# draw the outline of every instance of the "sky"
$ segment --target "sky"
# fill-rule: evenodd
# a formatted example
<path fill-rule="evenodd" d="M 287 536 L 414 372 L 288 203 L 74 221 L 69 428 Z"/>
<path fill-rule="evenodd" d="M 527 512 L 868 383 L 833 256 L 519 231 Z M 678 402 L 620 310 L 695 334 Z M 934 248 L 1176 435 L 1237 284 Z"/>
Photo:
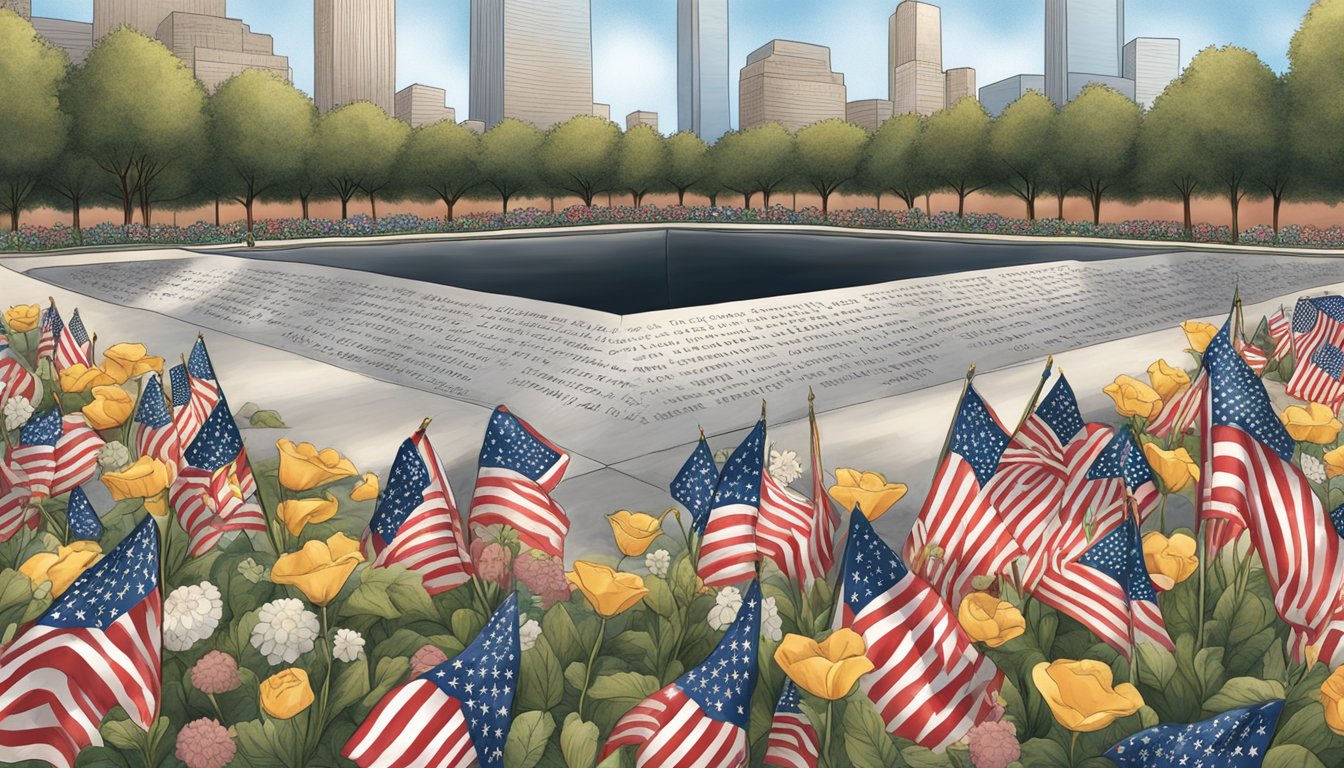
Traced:
<path fill-rule="evenodd" d="M 730 0 L 730 38 L 732 81 L 749 53 L 775 37 L 831 46 L 833 71 L 845 73 L 849 99 L 886 98 L 887 20 L 897 0 Z M 676 0 L 592 0 L 595 102 L 612 104 L 611 116 L 621 123 L 625 114 L 638 109 L 657 111 L 665 134 L 676 130 Z M 1254 50 L 1276 71 L 1285 70 L 1288 43 L 1311 0 L 1183 0 L 1127 0 L 1126 37 L 1180 37 L 1185 62 L 1206 46 L 1234 44 Z M 1043 73 L 1044 0 L 943 0 L 944 67 L 975 67 L 979 87 L 1019 73 Z M 469 0 L 398 0 L 397 88 L 418 83 L 444 88 L 460 120 L 468 118 Z M 313 75 L 312 3 L 307 0 L 228 0 L 228 14 L 249 23 L 254 31 L 275 36 L 275 53 L 289 57 L 296 86 L 311 94 Z M 91 0 L 33 0 L 33 15 L 88 21 L 91 17 Z M 732 107 L 736 126 L 736 87 Z"/>

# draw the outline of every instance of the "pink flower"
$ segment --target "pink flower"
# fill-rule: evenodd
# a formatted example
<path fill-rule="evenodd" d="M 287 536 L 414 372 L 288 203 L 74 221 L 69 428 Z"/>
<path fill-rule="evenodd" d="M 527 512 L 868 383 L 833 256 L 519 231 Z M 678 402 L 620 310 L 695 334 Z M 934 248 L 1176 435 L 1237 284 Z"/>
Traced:
<path fill-rule="evenodd" d="M 236 747 L 226 728 L 214 719 L 203 718 L 187 724 L 178 732 L 175 756 L 190 768 L 224 768 L 232 761 L 236 753 Z"/>
<path fill-rule="evenodd" d="M 484 581 L 498 584 L 502 587 L 506 587 L 505 579 L 507 571 L 505 548 L 497 542 L 487 544 L 480 548 L 480 552 L 475 554 L 476 575 Z"/>
<path fill-rule="evenodd" d="M 968 734 L 970 758 L 974 768 L 1004 768 L 1021 757 L 1021 749 L 1016 736 L 1016 728 L 1012 723 L 1000 720 L 982 723 L 972 728 Z"/>
<path fill-rule="evenodd" d="M 435 646 L 427 644 L 420 648 L 411 659 L 411 671 L 412 677 L 417 677 L 442 664 L 448 660 L 446 654 Z"/>
<path fill-rule="evenodd" d="M 241 684 L 236 661 L 229 655 L 220 651 L 212 651 L 201 658 L 191 669 L 191 683 L 200 691 L 209 695 L 223 694 L 237 689 Z"/>

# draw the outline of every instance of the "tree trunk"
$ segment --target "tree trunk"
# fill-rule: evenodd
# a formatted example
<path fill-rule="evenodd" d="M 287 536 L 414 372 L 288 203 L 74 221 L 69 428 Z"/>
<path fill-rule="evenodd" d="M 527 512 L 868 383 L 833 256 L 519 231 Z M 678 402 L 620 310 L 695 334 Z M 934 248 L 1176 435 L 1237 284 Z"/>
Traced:
<path fill-rule="evenodd" d="M 682 188 L 678 188 L 678 207 L 684 207 L 684 202 L 686 189 Z"/>
<path fill-rule="evenodd" d="M 1026 204 L 1029 221 L 1036 221 L 1036 199 L 1035 195 L 1028 195 L 1026 198 Z"/>
<path fill-rule="evenodd" d="M 876 209 L 878 213 L 882 212 L 882 195 L 880 192 L 876 194 Z"/>
<path fill-rule="evenodd" d="M 214 199 L 214 225 L 219 228 L 220 225 L 220 200 L 217 195 Z"/>
<path fill-rule="evenodd" d="M 1273 226 L 1276 242 L 1277 241 L 1280 229 L 1280 214 L 1284 196 L 1282 192 L 1274 192 L 1272 195 L 1273 206 L 1272 210 Z"/>
<path fill-rule="evenodd" d="M 342 220 L 348 219 L 348 203 L 350 198 L 347 196 L 341 196 L 341 212 Z"/>
<path fill-rule="evenodd" d="M 612 209 L 613 205 L 613 198 L 612 193 L 608 192 L 607 195 L 608 200 L 607 201 L 607 207 Z"/>
<path fill-rule="evenodd" d="M 140 205 L 141 218 L 145 227 L 147 228 L 151 226 L 151 217 L 152 207 L 150 202 L 146 197 L 142 197 Z"/>
<path fill-rule="evenodd" d="M 300 195 L 300 199 L 302 212 L 302 217 L 305 221 L 310 220 L 310 199 L 309 195 Z"/>
<path fill-rule="evenodd" d="M 1232 243 L 1235 244 L 1239 242 L 1239 206 L 1241 195 L 1235 188 L 1229 191 L 1229 199 L 1231 211 L 1231 229 L 1230 234 Z"/>
<path fill-rule="evenodd" d="M 958 190 L 958 219 L 964 219 L 964 215 L 965 201 L 968 193 Z"/>
<path fill-rule="evenodd" d="M 507 214 L 509 207 L 510 195 L 505 194 L 501 194 L 502 202 L 502 213 Z"/>
<path fill-rule="evenodd" d="M 247 230 L 248 232 L 252 232 L 254 228 L 254 210 L 255 198 L 249 197 L 245 204 L 245 214 Z"/>
<path fill-rule="evenodd" d="M 634 208 L 638 208 L 642 207 L 643 196 L 644 197 L 643 193 L 632 193 L 632 200 Z"/>
<path fill-rule="evenodd" d="M 829 204 L 829 199 L 830 193 L 824 193 L 822 196 L 822 204 L 823 218 L 828 218 Z M 795 211 L 796 209 L 796 201 L 795 203 Z"/>
<path fill-rule="evenodd" d="M 72 226 L 75 231 L 76 237 L 81 237 L 81 230 L 80 201 L 76 199 L 72 201 Z"/>
<path fill-rule="evenodd" d="M 378 218 L 376 204 L 376 198 L 374 193 L 370 192 L 368 196 L 370 202 L 372 219 L 376 222 Z"/>
<path fill-rule="evenodd" d="M 744 208 L 750 208 L 753 195 L 753 193 L 749 192 L 743 193 L 744 197 Z"/>
<path fill-rule="evenodd" d="M 1100 213 L 1103 195 L 1102 191 L 1098 190 L 1090 193 L 1090 196 L 1094 215 L 1093 220 L 1094 225 L 1099 225 L 1100 221 Z"/>
<path fill-rule="evenodd" d="M 455 202 L 454 200 L 445 198 L 444 200 L 447 210 L 447 215 L 446 217 L 448 221 L 454 221 L 454 212 Z"/>
<path fill-rule="evenodd" d="M 1057 193 L 1057 201 L 1058 209 L 1057 218 L 1062 221 L 1064 218 L 1065 193 L 1061 191 Z"/>
<path fill-rule="evenodd" d="M 718 193 L 714 192 L 708 195 L 710 208 L 717 207 L 717 201 Z"/>
<path fill-rule="evenodd" d="M 1192 193 L 1188 192 L 1182 192 L 1184 216 L 1183 222 L 1185 234 L 1187 238 L 1191 235 L 1193 227 L 1192 214 Z"/>

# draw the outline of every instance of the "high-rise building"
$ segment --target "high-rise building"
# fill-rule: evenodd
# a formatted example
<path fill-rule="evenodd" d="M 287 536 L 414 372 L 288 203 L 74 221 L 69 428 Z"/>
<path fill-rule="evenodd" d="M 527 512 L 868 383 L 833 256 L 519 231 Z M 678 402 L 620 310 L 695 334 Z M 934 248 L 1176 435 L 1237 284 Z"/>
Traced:
<path fill-rule="evenodd" d="M 316 106 L 323 112 L 357 101 L 369 101 L 390 114 L 395 111 L 396 39 L 396 0 L 314 0 L 314 51 L 315 55 L 314 94 Z"/>
<path fill-rule="evenodd" d="M 417 83 L 398 91 L 395 95 L 395 117 L 407 123 L 414 129 L 446 120 L 455 122 L 455 110 L 446 106 L 446 90 Z"/>
<path fill-rule="evenodd" d="M 590 0 L 472 0 L 470 20 L 470 117 L 492 127 L 506 117 L 522 119 L 545 129 L 579 115 L 594 115 Z"/>
<path fill-rule="evenodd" d="M 1033 90 L 1045 94 L 1045 79 L 1044 75 L 1019 74 L 979 88 L 979 102 L 991 116 L 997 117 L 1009 106 Z"/>
<path fill-rule="evenodd" d="M 93 37 L 95 42 L 114 29 L 126 25 L 150 37 L 156 36 L 159 26 L 170 13 L 178 12 L 217 17 L 227 17 L 226 0 L 93 0 Z"/>
<path fill-rule="evenodd" d="M 1046 0 L 1045 57 L 1046 96 L 1060 106 L 1072 100 L 1087 84 L 1095 82 L 1124 91 L 1121 47 L 1124 43 L 1124 0 Z"/>
<path fill-rule="evenodd" d="M 847 92 L 843 74 L 831 71 L 830 51 L 828 47 L 792 41 L 773 40 L 750 54 L 740 74 L 739 89 L 740 108 L 739 125 L 743 131 L 777 121 L 791 132 L 826 119 L 844 119 L 846 115 Z"/>
<path fill-rule="evenodd" d="M 606 120 L 611 120 L 611 108 L 610 104 L 602 103 L 593 103 L 591 114 L 594 116 L 602 118 Z"/>
<path fill-rule="evenodd" d="M 976 98 L 976 69 L 968 67 L 948 69 L 945 74 L 946 87 L 945 96 L 945 106 L 949 109 L 964 98 Z"/>
<path fill-rule="evenodd" d="M 626 117 L 626 129 L 627 131 L 639 126 L 649 126 L 658 132 L 658 113 L 650 111 L 635 111 L 630 113 Z"/>
<path fill-rule="evenodd" d="M 731 129 L 729 33 L 729 0 L 678 0 L 678 130 L 692 132 L 711 144 Z"/>
<path fill-rule="evenodd" d="M 0 0 L 0 10 L 6 9 L 11 10 L 26 19 L 31 19 L 31 0 Z"/>
<path fill-rule="evenodd" d="M 38 35 L 65 51 L 73 65 L 82 65 L 92 49 L 94 40 L 92 31 L 93 27 L 91 23 L 39 17 L 29 19 Z"/>
<path fill-rule="evenodd" d="M 916 0 L 903 0 L 889 19 L 889 99 L 896 114 L 914 113 L 930 115 L 944 108 L 946 101 L 946 83 L 942 65 L 941 9 L 937 6 Z"/>
<path fill-rule="evenodd" d="M 1146 109 L 1150 109 L 1157 98 L 1173 80 L 1179 77 L 1181 67 L 1180 40 L 1171 38 L 1135 38 L 1123 48 L 1124 77 L 1135 82 L 1135 100 Z"/>
<path fill-rule="evenodd" d="M 292 78 L 287 57 L 273 55 L 273 37 L 252 32 L 251 28 L 240 20 L 175 11 L 166 16 L 157 28 L 155 36 L 191 69 L 195 75 L 209 91 L 213 91 L 226 80 L 246 70 L 258 69 L 270 72 L 288 82 Z"/>
<path fill-rule="evenodd" d="M 846 121 L 864 128 L 875 133 L 885 122 L 893 117 L 893 105 L 890 100 L 880 99 L 868 99 L 847 102 L 845 117 Z"/>

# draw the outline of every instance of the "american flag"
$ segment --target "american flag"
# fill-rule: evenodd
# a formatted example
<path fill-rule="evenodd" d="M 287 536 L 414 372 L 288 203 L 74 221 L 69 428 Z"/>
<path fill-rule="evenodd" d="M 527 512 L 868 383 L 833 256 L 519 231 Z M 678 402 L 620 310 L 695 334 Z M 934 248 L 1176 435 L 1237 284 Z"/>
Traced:
<path fill-rule="evenodd" d="M 1263 376 L 1268 364 L 1268 357 L 1263 350 L 1250 342 L 1238 340 L 1237 345 L 1237 350 L 1244 360 L 1257 376 Z"/>
<path fill-rule="evenodd" d="M 47 411 L 35 414 L 20 431 L 18 444 L 11 451 L 9 462 L 13 469 L 26 475 L 28 489 L 34 502 L 49 497 L 56 472 L 56 446 L 63 432 L 61 413 L 54 407 Z"/>
<path fill-rule="evenodd" d="M 104 530 L 101 520 L 82 488 L 76 488 L 71 491 L 67 504 L 66 513 L 67 525 L 73 537 L 78 540 L 96 541 L 102 537 Z"/>
<path fill-rule="evenodd" d="M 37 358 L 54 357 L 57 349 L 60 337 L 64 330 L 64 323 L 56 307 L 53 303 L 42 311 L 37 352 Z"/>
<path fill-rule="evenodd" d="M 670 485 L 670 494 L 684 506 L 691 515 L 693 532 L 702 533 L 707 523 L 715 486 L 718 480 L 718 470 L 712 453 L 703 435 L 695 448 Z"/>
<path fill-rule="evenodd" d="M 125 710 L 134 724 L 147 731 L 157 715 L 160 694 L 161 608 L 159 585 L 159 536 L 156 522 L 148 515 L 103 559 L 83 573 L 37 621 L 0 652 L 0 762 L 38 760 L 66 768 L 74 765 L 78 753 L 87 746 L 102 746 L 98 725 L 117 706 Z"/>
<path fill-rule="evenodd" d="M 1150 422 L 1146 430 L 1150 435 L 1162 439 L 1191 432 L 1198 421 L 1208 389 L 1208 380 L 1202 367 L 1190 385 L 1180 392 L 1164 405 L 1163 409 L 1156 419 Z"/>
<path fill-rule="evenodd" d="M 809 420 L 810 426 L 813 522 L 809 537 L 809 552 L 811 560 L 811 572 L 803 587 L 810 589 L 816 578 L 825 579 L 835 562 L 836 535 L 840 520 L 826 491 L 826 481 L 821 455 L 820 436 L 812 396 L 809 394 Z"/>
<path fill-rule="evenodd" d="M 468 581 L 472 574 L 459 512 L 443 466 L 423 429 L 402 443 L 391 469 L 386 489 L 379 500 L 366 536 L 375 554 L 372 566 L 381 567 L 399 564 L 420 575 L 428 592 L 436 595 Z"/>
<path fill-rule="evenodd" d="M 569 456 L 504 406 L 499 406 L 493 413 L 483 440 L 469 520 L 472 526 L 504 525 L 517 530 L 522 544 L 556 557 L 563 557 L 565 539 L 569 529 L 569 519 L 559 504 L 549 495 L 560 482 L 569 463 Z"/>
<path fill-rule="evenodd" d="M 1107 751 L 1104 756 L 1120 768 L 1166 768 L 1170 766 L 1185 766 L 1189 768 L 1260 768 L 1270 747 L 1285 701 L 1280 699 L 1225 712 L 1213 718 L 1192 724 L 1163 724 L 1146 729 L 1127 738 Z"/>
<path fill-rule="evenodd" d="M 697 568 L 699 577 L 709 586 L 722 586 L 747 580 L 754 574 L 757 557 L 757 541 L 756 534 L 759 507 L 761 503 L 766 424 L 763 418 L 734 451 L 723 468 L 716 487 L 702 541 Z"/>
<path fill-rule="evenodd" d="M 989 717 L 1002 684 L 1002 675 L 989 659 L 980 654 L 942 598 L 919 576 L 908 570 L 900 558 L 877 534 L 859 509 L 852 512 L 841 586 L 842 609 L 836 617 L 837 626 L 850 627 L 865 639 L 868 657 L 876 669 L 860 679 L 860 687 L 875 705 L 891 733 L 937 751 L 963 738 L 973 726 Z"/>
<path fill-rule="evenodd" d="M 747 759 L 749 708 L 756 681 L 756 663 L 759 638 L 761 593 L 759 585 L 754 580 L 744 592 L 742 607 L 716 648 L 706 660 L 626 713 L 616 724 L 603 749 L 599 763 L 623 746 L 636 746 L 636 768 L 697 768 L 738 766 Z"/>
<path fill-rule="evenodd" d="M 1322 403 L 1337 410 L 1344 399 L 1344 348 L 1344 296 L 1328 296 L 1320 298 L 1299 300 L 1295 310 L 1293 320 L 1293 331 L 1296 337 L 1296 366 L 1287 387 L 1288 394 L 1304 401 Z"/>
<path fill-rule="evenodd" d="M 12 397 L 18 397 L 31 401 L 36 401 L 39 387 L 38 379 L 28 370 L 23 365 L 10 349 L 0 350 L 0 394 L 7 398 Z"/>
<path fill-rule="evenodd" d="M 28 480 L 26 474 L 13 468 L 5 461 L 0 461 L 0 541 L 8 541 L 25 525 L 31 529 L 36 529 L 40 518 L 40 512 L 37 507 L 29 504 Z"/>
<path fill-rule="evenodd" d="M 1294 351 L 1294 341 L 1292 325 L 1285 315 L 1283 308 L 1267 319 L 1268 335 L 1275 344 L 1270 355 L 1270 362 L 1276 362 L 1282 359 L 1289 353 Z"/>
<path fill-rule="evenodd" d="M 92 344 L 91 340 L 77 309 L 62 332 L 58 333 L 54 358 L 54 365 L 58 371 L 75 365 L 92 366 L 92 361 L 90 355 Z"/>
<path fill-rule="evenodd" d="M 511 709 L 519 681 L 520 646 L 518 597 L 514 592 L 501 604 L 483 630 L 462 653 L 386 694 L 370 713 L 342 750 L 344 756 L 363 768 L 465 768 L 477 763 L 483 768 L 503 768 L 504 749 L 512 723 Z"/>
<path fill-rule="evenodd" d="M 250 477 L 241 436 L 225 402 L 221 399 L 211 416 L 206 420 L 195 439 L 183 453 L 183 467 L 170 491 L 171 502 L 190 541 L 190 553 L 194 557 L 204 553 L 217 544 L 225 533 L 236 531 L 266 531 L 266 521 L 261 508 L 249 499 L 255 495 L 255 481 L 249 491 L 243 473 Z"/>
<path fill-rule="evenodd" d="M 801 709 L 799 692 L 795 683 L 787 678 L 776 707 L 768 736 L 763 765 L 776 766 L 783 768 L 816 768 L 819 758 L 819 739 L 816 729 Z"/>
<path fill-rule="evenodd" d="M 220 425 L 231 432 L 231 439 L 236 438 L 239 447 L 238 456 L 234 462 L 234 471 L 242 498 L 247 499 L 257 495 L 257 487 L 242 440 L 207 350 L 203 336 L 199 336 L 186 362 L 192 397 L 190 406 L 193 411 L 191 420 L 202 425 L 194 430 L 186 433 L 179 430 L 179 439 L 184 451 L 193 443 L 206 422 L 219 410 L 223 409 L 223 417 L 228 423 Z"/>
<path fill-rule="evenodd" d="M 73 413 L 62 418 L 62 434 L 55 447 L 55 469 L 50 495 L 54 497 L 64 495 L 93 478 L 96 472 L 98 453 L 107 443 L 88 425 L 82 413 Z"/>
<path fill-rule="evenodd" d="M 958 605 L 971 590 L 974 577 L 1005 575 L 1012 561 L 1025 554 L 984 489 L 994 476 L 1009 439 L 998 418 L 968 383 L 954 422 L 948 452 L 942 459 L 935 475 L 932 488 L 906 542 L 905 557 L 916 564 L 918 573 L 954 606 Z M 926 548 L 936 545 L 944 550 L 943 558 L 924 557 Z"/>
<path fill-rule="evenodd" d="M 135 446 L 139 456 L 149 456 L 176 468 L 181 465 L 182 451 L 168 401 L 158 374 L 150 373 L 140 397 L 139 405 L 135 418 Z"/>
<path fill-rule="evenodd" d="M 811 501 L 792 492 L 774 478 L 766 468 L 761 476 L 759 515 L 756 530 L 756 543 L 758 552 L 775 563 L 788 580 L 801 585 L 815 579 L 809 549 L 809 542 L 813 525 L 813 505 Z"/>

